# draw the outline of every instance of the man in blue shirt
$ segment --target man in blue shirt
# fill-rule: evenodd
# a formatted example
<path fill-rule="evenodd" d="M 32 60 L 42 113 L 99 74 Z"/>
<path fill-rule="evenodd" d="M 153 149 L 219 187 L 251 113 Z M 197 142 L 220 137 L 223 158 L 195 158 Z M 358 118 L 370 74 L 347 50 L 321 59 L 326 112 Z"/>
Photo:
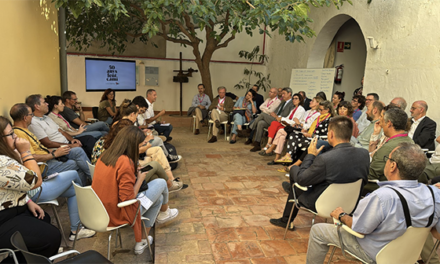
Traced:
<path fill-rule="evenodd" d="M 369 263 L 375 263 L 377 253 L 387 244 L 403 234 L 407 228 L 402 203 L 394 190 L 400 192 L 407 201 L 413 227 L 425 227 L 434 211 L 433 198 L 428 188 L 432 188 L 435 198 L 435 211 L 432 223 L 429 227 L 434 227 L 440 231 L 440 190 L 434 187 L 425 185 L 417 182 L 418 176 L 425 166 L 426 162 L 426 156 L 418 145 L 406 142 L 402 142 L 389 155 L 384 157 L 386 161 L 384 172 L 388 181 L 379 182 L 380 188 L 361 200 L 352 216 L 346 214 L 340 207 L 335 209 L 331 214 L 333 218 L 337 219 L 357 232 L 366 235 L 362 240 L 342 230 L 343 242 L 348 250 Z M 307 256 L 307 264 L 323 263 L 329 247 L 328 243 L 340 244 L 335 226 L 331 224 L 317 224 L 312 227 L 310 235 Z M 433 248 L 425 244 L 428 251 Z M 430 235 L 427 240 L 433 241 Z M 423 259 L 428 257 L 422 254 Z"/>

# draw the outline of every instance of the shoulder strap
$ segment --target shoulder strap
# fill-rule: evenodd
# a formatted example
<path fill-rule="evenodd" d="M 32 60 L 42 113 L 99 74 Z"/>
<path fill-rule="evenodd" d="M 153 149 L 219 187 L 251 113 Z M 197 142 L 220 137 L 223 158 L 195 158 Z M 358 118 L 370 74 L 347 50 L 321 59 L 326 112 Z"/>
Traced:
<path fill-rule="evenodd" d="M 40 142 L 31 135 L 26 131 L 18 127 L 14 127 L 14 129 L 17 129 L 23 132 L 35 142 L 40 148 L 48 153 L 50 153 L 50 151 L 45 147 L 41 146 Z"/>
<path fill-rule="evenodd" d="M 433 212 L 429 218 L 428 223 L 426 226 L 427 227 L 431 226 L 431 224 L 432 224 L 435 213 L 435 198 L 432 188 L 431 189 L 428 185 L 427 187 L 431 193 L 433 200 Z"/>
<path fill-rule="evenodd" d="M 396 190 L 396 189 L 389 187 L 391 189 L 398 195 L 402 204 L 403 209 L 405 217 L 406 224 L 407 228 L 413 225 L 412 224 L 412 223 L 410 214 L 408 205 L 406 200 L 401 193 Z"/>

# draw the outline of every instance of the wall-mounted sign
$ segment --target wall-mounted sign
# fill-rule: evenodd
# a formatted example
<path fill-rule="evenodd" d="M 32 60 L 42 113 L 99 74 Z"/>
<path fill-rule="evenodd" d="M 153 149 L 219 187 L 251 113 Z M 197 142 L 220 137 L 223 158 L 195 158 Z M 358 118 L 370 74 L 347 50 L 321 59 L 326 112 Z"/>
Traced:
<path fill-rule="evenodd" d="M 351 49 L 351 42 L 344 42 L 344 49 L 349 50 Z"/>
<path fill-rule="evenodd" d="M 344 50 L 344 42 L 338 42 L 337 45 L 337 52 L 343 52 Z"/>

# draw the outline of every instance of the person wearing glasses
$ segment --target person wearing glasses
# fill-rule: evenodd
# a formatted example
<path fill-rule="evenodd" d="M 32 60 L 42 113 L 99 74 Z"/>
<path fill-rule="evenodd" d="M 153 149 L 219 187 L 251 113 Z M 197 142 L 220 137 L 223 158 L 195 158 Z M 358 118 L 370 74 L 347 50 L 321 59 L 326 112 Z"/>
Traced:
<path fill-rule="evenodd" d="M 277 96 L 278 91 L 276 87 L 275 89 L 274 87 L 269 90 L 268 97 L 261 105 L 259 109 L 262 113 L 271 114 L 269 113 L 274 112 L 281 102 L 281 101 Z"/>
<path fill-rule="evenodd" d="M 408 117 L 404 110 L 397 108 L 393 108 L 383 111 L 379 120 L 379 125 L 382 127 L 383 133 L 387 138 L 385 142 L 374 154 L 371 161 L 368 178 L 371 180 L 387 181 L 384 173 L 385 161 L 383 157 L 389 155 L 393 149 L 394 149 L 402 142 L 414 143 L 414 141 L 409 137 L 406 131 Z M 369 182 L 363 189 L 362 193 L 365 195 L 377 189 L 378 185 L 375 183 Z"/>
<path fill-rule="evenodd" d="M 64 105 L 63 109 L 59 111 L 58 116 L 60 116 L 66 120 L 72 128 L 77 130 L 83 127 L 85 131 L 81 134 L 86 135 L 91 135 L 98 139 L 108 133 L 109 129 L 108 125 L 104 122 L 100 121 L 90 124 L 85 122 L 85 116 L 81 106 L 81 103 L 79 102 L 75 92 L 71 91 L 65 91 L 62 96 L 62 102 Z M 56 101 L 55 104 L 60 105 Z M 76 113 L 78 111 L 79 115 Z"/>

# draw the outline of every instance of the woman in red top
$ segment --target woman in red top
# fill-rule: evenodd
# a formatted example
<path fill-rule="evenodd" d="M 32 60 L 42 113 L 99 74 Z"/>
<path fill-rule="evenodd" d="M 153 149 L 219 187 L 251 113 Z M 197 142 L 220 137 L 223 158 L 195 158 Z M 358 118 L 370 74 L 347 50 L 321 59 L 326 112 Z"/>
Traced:
<path fill-rule="evenodd" d="M 141 207 L 141 214 L 151 220 L 144 222 L 148 232 L 156 220 L 160 224 L 175 218 L 178 214 L 178 210 L 168 208 L 168 188 L 165 180 L 160 178 L 148 182 L 148 189 L 140 192 L 139 190 L 146 176 L 147 172 L 143 172 L 138 171 L 139 146 L 145 143 L 146 138 L 143 132 L 138 128 L 134 126 L 127 126 L 120 131 L 109 148 L 103 153 L 96 164 L 94 177 L 92 187 L 104 205 L 110 217 L 110 221 L 109 226 L 116 226 L 127 223 L 132 223 L 134 219 L 138 207 L 138 203 L 121 208 L 116 207 L 118 203 L 129 200 L 138 198 L 145 197 L 151 201 L 152 205 L 147 208 Z M 142 254 L 144 250 L 148 245 L 146 239 L 142 239 L 142 228 L 140 215 L 139 214 L 133 227 L 136 241 L 135 254 Z M 150 243 L 152 243 L 152 237 L 149 237 Z"/>

